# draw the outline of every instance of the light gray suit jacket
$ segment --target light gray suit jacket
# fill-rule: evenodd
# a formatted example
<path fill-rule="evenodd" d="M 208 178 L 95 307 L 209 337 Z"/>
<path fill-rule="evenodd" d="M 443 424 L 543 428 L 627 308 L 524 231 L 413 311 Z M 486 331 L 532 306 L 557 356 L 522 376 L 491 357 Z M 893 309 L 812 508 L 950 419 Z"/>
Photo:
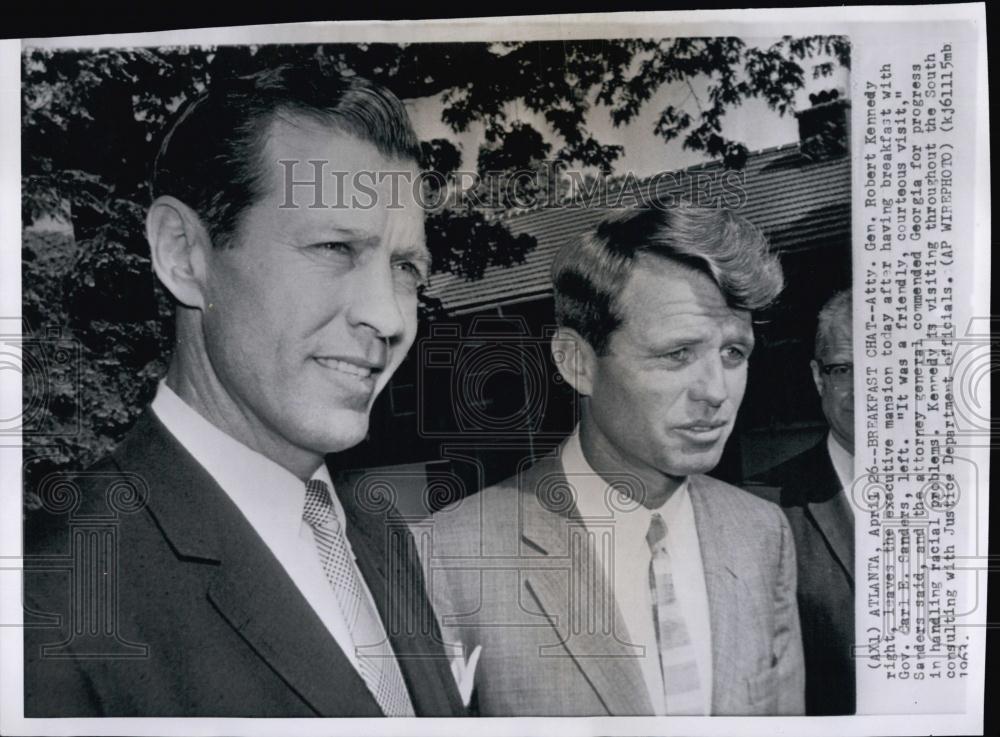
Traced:
<path fill-rule="evenodd" d="M 557 455 L 550 455 L 507 481 L 469 497 L 435 514 L 425 532 L 424 558 L 431 594 L 447 639 L 483 649 L 475 677 L 478 714 L 485 716 L 652 715 L 652 706 L 635 656 L 642 650 L 631 642 L 594 547 L 602 545 L 608 551 L 611 540 L 592 519 L 584 526 L 576 513 L 572 490 Z M 777 506 L 708 476 L 690 477 L 689 489 L 699 537 L 709 603 L 713 661 L 712 715 L 782 715 L 804 713 L 804 676 L 802 646 L 796 599 L 796 567 L 793 541 L 787 520 Z"/>

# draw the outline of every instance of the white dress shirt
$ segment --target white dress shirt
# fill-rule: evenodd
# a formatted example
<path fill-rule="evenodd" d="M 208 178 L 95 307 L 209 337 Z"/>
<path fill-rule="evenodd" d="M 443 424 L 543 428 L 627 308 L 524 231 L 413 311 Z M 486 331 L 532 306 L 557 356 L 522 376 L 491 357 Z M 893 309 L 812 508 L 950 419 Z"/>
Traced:
<path fill-rule="evenodd" d="M 204 418 L 161 381 L 151 409 L 171 433 L 222 488 L 271 551 L 357 670 L 358 665 L 354 643 L 330 584 L 322 570 L 312 530 L 303 517 L 306 490 L 305 483 L 289 471 L 231 437 Z M 346 528 L 346 520 L 325 464 L 321 464 L 311 477 L 328 483 L 335 512 Z M 358 577 L 364 594 L 372 597 L 359 571 Z"/>
<path fill-rule="evenodd" d="M 854 457 L 835 440 L 831 432 L 827 434 L 827 447 L 830 458 L 841 487 L 839 502 L 847 511 L 853 521 L 854 515 L 853 506 L 849 500 L 849 494 L 855 477 L 854 470 Z"/>
<path fill-rule="evenodd" d="M 712 650 L 708 599 L 697 529 L 686 480 L 656 511 L 624 500 L 612 506 L 606 503 L 607 484 L 592 468 L 584 456 L 577 429 L 563 447 L 561 461 L 569 483 L 575 488 L 577 509 L 587 526 L 607 528 L 609 522 L 613 523 L 613 561 L 601 558 L 605 578 L 612 582 L 614 597 L 628 632 L 618 634 L 630 644 L 643 646 L 645 655 L 638 662 L 656 715 L 668 714 L 660 665 L 649 579 L 651 553 L 646 537 L 653 514 L 659 512 L 668 528 L 666 543 L 670 557 L 675 590 L 695 651 L 703 698 L 703 714 L 710 714 L 712 691 Z"/>

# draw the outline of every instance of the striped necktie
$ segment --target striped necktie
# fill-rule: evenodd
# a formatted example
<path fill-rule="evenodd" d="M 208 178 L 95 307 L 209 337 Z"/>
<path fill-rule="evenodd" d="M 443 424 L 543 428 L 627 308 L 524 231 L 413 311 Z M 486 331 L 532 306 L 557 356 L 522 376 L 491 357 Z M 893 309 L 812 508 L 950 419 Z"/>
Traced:
<path fill-rule="evenodd" d="M 649 580 L 667 714 L 704 714 L 703 698 L 695 652 L 681 608 L 675 593 L 670 557 L 666 545 L 667 525 L 659 514 L 653 514 L 646 538 L 651 550 Z"/>
<path fill-rule="evenodd" d="M 348 545 L 345 531 L 334 511 L 328 485 L 323 480 L 313 479 L 306 483 L 306 496 L 303 518 L 312 528 L 322 568 L 332 588 L 353 641 L 360 674 L 385 715 L 391 717 L 403 717 L 414 716 L 413 708 L 398 664 L 392 651 L 382 623 L 364 588 Z"/>

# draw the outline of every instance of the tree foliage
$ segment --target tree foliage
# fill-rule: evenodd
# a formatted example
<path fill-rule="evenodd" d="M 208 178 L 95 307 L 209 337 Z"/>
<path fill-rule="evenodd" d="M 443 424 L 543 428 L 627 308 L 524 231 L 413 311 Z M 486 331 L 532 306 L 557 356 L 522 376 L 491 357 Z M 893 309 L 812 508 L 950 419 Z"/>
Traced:
<path fill-rule="evenodd" d="M 28 438 L 57 465 L 73 462 L 82 466 L 107 450 L 129 425 L 163 370 L 172 343 L 171 304 L 153 278 L 144 237 L 143 214 L 149 201 L 148 176 L 161 136 L 179 108 L 221 76 L 249 73 L 283 63 L 307 63 L 348 74 L 362 74 L 389 87 L 405 100 L 434 97 L 440 101 L 441 119 L 456 134 L 481 125 L 484 141 L 473 160 L 481 172 L 533 169 L 550 160 L 604 174 L 613 173 L 623 147 L 598 139 L 587 125 L 601 114 L 617 125 L 630 125 L 663 85 L 682 85 L 690 91 L 684 104 L 671 104 L 659 112 L 652 134 L 741 168 L 748 150 L 745 143 L 722 134 L 726 112 L 752 98 L 762 98 L 777 115 L 788 114 L 810 75 L 820 78 L 849 63 L 849 46 L 845 38 L 812 36 L 756 46 L 737 38 L 638 39 L 500 43 L 279 45 L 78 50 L 26 49 L 22 62 L 22 215 L 25 226 L 50 216 L 72 223 L 72 238 L 26 233 L 23 249 L 24 317 L 39 335 L 54 327 L 79 350 L 80 375 L 51 373 L 49 398 L 39 431 Z M 432 212 L 426 225 L 435 268 L 476 280 L 490 267 L 522 262 L 535 243 L 531 236 L 514 236 L 494 214 L 465 204 Z M 423 165 L 446 176 L 461 167 L 463 153 L 446 137 L 423 143 Z M 39 384 L 25 381 L 25 407 L 36 399 Z M 550 128 L 543 133 L 524 120 L 523 110 Z"/>

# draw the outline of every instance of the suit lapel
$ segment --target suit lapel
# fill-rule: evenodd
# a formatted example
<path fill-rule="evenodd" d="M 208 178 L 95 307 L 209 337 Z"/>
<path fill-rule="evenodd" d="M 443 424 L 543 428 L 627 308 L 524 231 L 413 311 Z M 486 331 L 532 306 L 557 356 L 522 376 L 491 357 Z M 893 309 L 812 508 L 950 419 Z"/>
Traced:
<path fill-rule="evenodd" d="M 567 481 L 557 454 L 544 457 L 521 477 L 522 516 L 521 520 L 522 540 L 526 547 L 523 554 L 566 559 L 566 566 L 555 569 L 528 566 L 522 571 L 525 587 L 560 635 L 564 647 L 595 691 L 611 715 L 641 715 L 654 713 L 636 657 L 636 646 L 628 646 L 628 634 L 617 603 L 612 598 L 572 589 L 581 582 L 593 582 L 600 586 L 599 592 L 608 591 L 601 563 L 594 555 L 594 549 L 585 526 L 577 520 L 575 505 L 552 503 L 563 498 L 560 490 Z M 584 601 L 583 609 L 595 608 L 596 627 L 574 626 L 573 614 L 581 615 L 579 601 Z"/>
<path fill-rule="evenodd" d="M 696 524 L 708 598 L 712 645 L 713 669 L 712 713 L 720 713 L 726 694 L 737 693 L 742 684 L 738 683 L 737 668 L 723 667 L 739 649 L 738 642 L 740 635 L 739 619 L 732 611 L 735 602 L 739 601 L 737 566 L 731 559 L 725 526 L 728 509 L 723 505 L 714 505 L 710 490 L 706 489 L 704 477 L 689 477 L 689 492 Z"/>
<path fill-rule="evenodd" d="M 147 411 L 115 456 L 122 469 L 141 469 L 149 485 L 148 511 L 179 558 L 193 565 L 216 562 L 215 573 L 206 577 L 206 594 L 220 615 L 291 689 L 320 716 L 379 716 L 382 712 L 354 668 L 280 564 L 222 489 L 151 413 Z"/>
<path fill-rule="evenodd" d="M 441 716 L 462 715 L 465 710 L 449 667 L 435 617 L 420 576 L 421 569 L 414 542 L 405 521 L 383 504 L 359 504 L 359 500 L 367 498 L 365 490 L 356 487 L 365 472 L 344 472 L 334 475 L 334 485 L 348 520 L 347 532 L 358 568 L 368 587 L 403 675 L 417 716 Z"/>
<path fill-rule="evenodd" d="M 839 479 L 832 464 L 825 440 L 815 447 L 810 463 L 815 480 L 806 508 L 811 519 L 830 547 L 835 557 L 852 583 L 854 582 L 854 530 L 850 514 L 840 496 L 841 488 Z"/>
<path fill-rule="evenodd" d="M 321 716 L 383 716 L 382 711 L 347 657 L 312 610 L 295 612 L 301 594 L 277 563 L 272 564 L 256 551 L 245 555 L 246 575 L 234 576 L 230 566 L 223 566 L 208 592 L 208 596 L 220 613 L 254 650 L 288 685 Z"/>
<path fill-rule="evenodd" d="M 850 518 L 843 510 L 842 506 L 834 498 L 825 502 L 812 502 L 808 504 L 808 512 L 816 526 L 829 545 L 835 557 L 853 585 L 854 579 L 853 573 L 854 567 L 854 544 L 852 524 Z"/>

